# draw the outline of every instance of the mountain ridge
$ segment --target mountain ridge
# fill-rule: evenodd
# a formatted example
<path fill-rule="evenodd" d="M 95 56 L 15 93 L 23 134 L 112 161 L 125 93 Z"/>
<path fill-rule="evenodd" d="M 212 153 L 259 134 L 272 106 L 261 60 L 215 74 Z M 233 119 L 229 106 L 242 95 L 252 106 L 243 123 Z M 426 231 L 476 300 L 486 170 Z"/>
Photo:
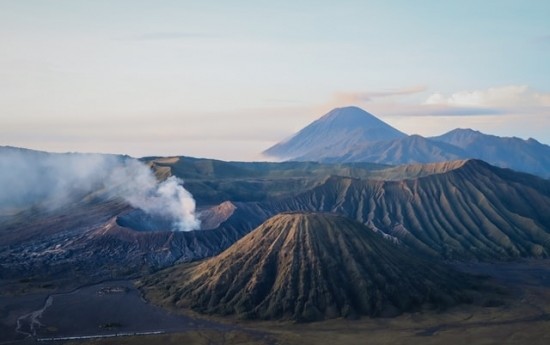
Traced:
<path fill-rule="evenodd" d="M 531 175 L 492 166 L 482 161 L 470 159 L 458 162 L 437 173 L 408 179 L 392 180 L 378 180 L 331 176 L 324 183 L 290 198 L 260 204 L 261 208 L 277 213 L 289 210 L 297 210 L 323 212 L 334 212 L 356 220 L 420 252 L 452 260 L 506 260 L 523 257 L 550 257 L 550 214 L 546 211 L 550 206 L 550 181 Z M 443 162 L 439 167 L 446 167 Z"/>
<path fill-rule="evenodd" d="M 265 155 L 288 161 L 313 161 L 327 163 L 369 162 L 374 163 L 396 165 L 415 163 L 429 163 L 460 159 L 480 159 L 497 166 L 537 175 L 546 178 L 550 178 L 550 146 L 543 144 L 532 138 L 525 140 L 515 137 L 502 137 L 487 134 L 471 129 L 455 129 L 439 136 L 425 137 L 418 135 L 407 135 L 377 119 L 374 115 L 360 110 L 369 115 L 369 121 L 364 123 L 358 122 L 351 123 L 336 114 L 351 109 L 356 113 L 361 109 L 353 106 L 335 109 L 302 129 L 287 140 L 281 142 L 264 151 Z M 372 135 L 376 130 L 373 123 L 396 132 L 381 136 Z M 318 127 L 320 122 L 324 125 L 323 130 L 318 133 L 309 129 Z M 367 137 L 356 134 L 362 131 L 371 135 Z M 301 143 L 302 147 L 298 147 L 295 143 Z M 328 117 L 332 121 L 326 121 Z"/>
<path fill-rule="evenodd" d="M 325 162 L 337 163 L 350 162 L 370 162 L 380 164 L 397 164 L 426 163 L 434 163 L 468 158 L 462 150 L 449 144 L 428 139 L 418 135 L 412 135 L 388 141 L 383 141 L 356 146 L 353 151 L 343 156 L 337 157 L 332 157 L 322 160 Z"/>
<path fill-rule="evenodd" d="M 526 140 L 516 137 L 502 137 L 487 134 L 471 129 L 455 129 L 440 136 L 429 138 L 432 140 L 456 146 L 464 151 L 465 156 L 483 160 L 498 166 L 534 174 L 545 177 L 550 177 L 550 146 L 543 144 L 532 138 Z"/>

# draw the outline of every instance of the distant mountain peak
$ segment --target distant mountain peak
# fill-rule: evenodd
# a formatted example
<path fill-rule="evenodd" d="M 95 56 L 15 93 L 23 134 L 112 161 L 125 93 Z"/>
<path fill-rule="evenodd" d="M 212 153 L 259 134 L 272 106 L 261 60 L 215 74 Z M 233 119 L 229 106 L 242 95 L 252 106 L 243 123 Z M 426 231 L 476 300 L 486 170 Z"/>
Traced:
<path fill-rule="evenodd" d="M 531 137 L 530 136 L 527 140 L 528 143 L 534 144 L 543 145 L 542 143 L 535 139 Z"/>
<path fill-rule="evenodd" d="M 416 134 L 412 134 L 405 138 L 404 140 L 409 141 L 423 141 L 427 139 L 425 138 L 420 135 Z"/>
<path fill-rule="evenodd" d="M 456 128 L 450 131 L 451 132 L 462 132 L 477 133 L 481 133 L 480 131 L 472 129 L 473 128 Z"/>
<path fill-rule="evenodd" d="M 338 107 L 333 109 L 326 114 L 321 117 L 321 119 L 345 114 L 361 114 L 365 113 L 369 114 L 367 112 L 361 108 L 356 106 L 345 106 L 343 107 Z"/>
<path fill-rule="evenodd" d="M 469 128 L 456 128 L 444 134 L 445 135 L 451 135 L 449 134 L 458 135 L 481 135 L 485 134 L 481 132 L 480 131 Z"/>
<path fill-rule="evenodd" d="M 442 135 L 435 137 L 431 137 L 430 140 L 454 146 L 463 150 L 463 157 L 480 159 L 497 166 L 535 174 L 544 177 L 550 176 L 550 146 L 542 144 L 531 138 L 526 140 L 516 137 L 501 137 L 494 135 L 485 134 L 481 132 L 470 129 L 455 129 Z"/>
<path fill-rule="evenodd" d="M 353 118 L 361 120 L 366 118 L 373 119 L 381 122 L 380 120 L 370 113 L 356 106 L 348 106 L 342 107 L 335 108 L 330 111 L 326 114 L 319 118 L 320 121 L 332 119 Z"/>
<path fill-rule="evenodd" d="M 405 134 L 387 124 L 373 115 L 356 106 L 336 108 L 314 121 L 287 140 L 281 142 L 264 151 L 264 155 L 287 160 L 315 160 L 319 157 L 333 157 L 348 151 L 355 146 L 370 142 L 387 141 L 405 137 Z"/>
<path fill-rule="evenodd" d="M 459 143 L 467 142 L 478 139 L 485 136 L 491 136 L 470 128 L 457 128 L 442 134 L 442 135 L 430 138 L 431 139 L 442 142 L 446 142 L 455 145 Z"/>
<path fill-rule="evenodd" d="M 390 126 L 372 114 L 356 106 L 345 107 L 335 108 L 317 120 L 316 123 L 324 123 L 330 126 L 334 129 L 342 128 L 349 129 L 358 129 L 371 130 L 379 128 L 386 131 Z"/>
<path fill-rule="evenodd" d="M 538 175 L 545 178 L 550 177 L 550 146 L 531 138 L 526 140 L 516 137 L 500 137 L 469 128 L 456 128 L 442 135 L 426 138 L 419 135 L 407 135 L 392 127 L 368 112 L 356 106 L 348 106 L 333 109 L 322 117 L 305 127 L 287 140 L 282 141 L 263 152 L 266 156 L 280 160 L 325 162 L 334 163 L 364 162 L 395 165 L 421 163 L 431 163 L 462 159 L 475 158 L 483 160 L 493 165 Z"/>

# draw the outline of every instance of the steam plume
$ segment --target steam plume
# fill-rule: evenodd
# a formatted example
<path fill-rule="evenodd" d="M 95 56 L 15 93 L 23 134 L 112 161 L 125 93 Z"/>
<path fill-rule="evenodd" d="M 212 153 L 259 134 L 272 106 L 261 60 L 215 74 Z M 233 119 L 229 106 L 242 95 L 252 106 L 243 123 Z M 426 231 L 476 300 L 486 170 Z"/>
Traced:
<path fill-rule="evenodd" d="M 173 230 L 189 231 L 200 228 L 200 223 L 195 214 L 195 201 L 190 193 L 182 186 L 183 182 L 174 176 L 161 182 L 157 180 L 147 165 L 133 158 L 113 155 L 87 154 L 55 154 L 0 146 L 0 208 L 19 208 L 31 206 L 40 206 L 51 210 L 75 202 L 92 193 L 98 193 L 111 198 L 120 197 L 132 206 L 140 209 L 148 214 L 169 220 L 173 226 Z"/>

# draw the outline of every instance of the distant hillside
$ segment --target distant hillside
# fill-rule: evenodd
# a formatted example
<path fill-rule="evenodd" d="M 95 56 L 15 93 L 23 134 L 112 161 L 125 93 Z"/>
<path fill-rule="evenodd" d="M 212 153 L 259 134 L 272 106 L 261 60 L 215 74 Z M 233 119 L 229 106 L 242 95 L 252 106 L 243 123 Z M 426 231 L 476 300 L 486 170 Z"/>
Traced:
<path fill-rule="evenodd" d="M 373 115 L 355 107 L 347 107 L 335 109 L 309 125 L 287 140 L 283 141 L 264 151 L 265 155 L 283 160 L 348 163 L 353 162 L 366 162 L 396 165 L 416 163 L 430 163 L 461 159 L 480 159 L 497 166 L 538 175 L 545 178 L 550 178 L 550 146 L 542 144 L 533 139 L 508 138 L 485 134 L 469 129 L 456 129 L 440 136 L 425 138 L 418 135 L 408 136 L 378 119 Z"/>
<path fill-rule="evenodd" d="M 357 107 L 346 107 L 342 108 L 336 108 L 304 128 L 289 139 L 277 144 L 263 152 L 265 155 L 285 160 L 310 160 L 317 161 L 324 158 L 344 155 L 357 145 L 371 142 L 386 141 L 405 137 L 406 135 L 375 117 L 371 114 Z"/>
<path fill-rule="evenodd" d="M 186 188 L 190 190 L 199 204 L 218 204 L 228 200 L 235 201 L 262 201 L 277 197 L 294 195 L 298 192 L 307 190 L 321 183 L 331 175 L 366 178 L 376 171 L 391 167 L 387 165 L 370 163 L 361 163 L 325 164 L 314 162 L 283 162 L 279 163 L 267 162 L 228 162 L 211 159 L 201 159 L 190 157 L 147 157 L 142 159 L 153 169 L 158 177 L 162 179 L 174 175 L 184 180 Z"/>
<path fill-rule="evenodd" d="M 427 139 L 418 135 L 413 135 L 389 141 L 384 141 L 373 143 L 368 143 L 361 146 L 357 146 L 345 155 L 328 158 L 321 160 L 325 162 L 369 162 L 383 164 L 399 164 L 428 163 L 441 162 L 462 159 L 467 156 L 463 150 L 449 144 Z"/>
<path fill-rule="evenodd" d="M 456 129 L 440 136 L 429 138 L 435 141 L 448 144 L 462 149 L 467 157 L 484 160 L 494 165 L 530 173 L 545 177 L 550 177 L 550 146 L 542 144 L 534 139 L 525 140 L 514 137 L 500 137 L 483 133 L 469 129 Z"/>
<path fill-rule="evenodd" d="M 440 309 L 470 300 L 467 290 L 474 286 L 470 277 L 437 263 L 423 260 L 385 240 L 361 224 L 340 216 L 328 214 L 294 213 L 276 215 L 219 255 L 198 264 L 187 264 L 163 271 L 141 282 L 148 297 L 157 302 L 181 308 L 191 308 L 199 312 L 229 315 L 252 319 L 290 319 L 300 321 L 312 321 L 338 317 L 377 316 L 393 316 L 405 311 L 417 310 L 424 306 Z"/>

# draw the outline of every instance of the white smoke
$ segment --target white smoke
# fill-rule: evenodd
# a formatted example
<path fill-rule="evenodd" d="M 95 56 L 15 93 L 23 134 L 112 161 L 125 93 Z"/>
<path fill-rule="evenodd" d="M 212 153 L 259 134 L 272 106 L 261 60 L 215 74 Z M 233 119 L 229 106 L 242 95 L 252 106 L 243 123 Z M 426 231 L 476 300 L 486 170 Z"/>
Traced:
<path fill-rule="evenodd" d="M 96 193 L 110 197 L 122 198 L 132 206 L 140 209 L 150 215 L 169 220 L 173 225 L 173 230 L 188 231 L 200 228 L 200 222 L 195 214 L 195 201 L 190 193 L 184 188 L 181 180 L 173 176 L 160 183 L 147 165 L 133 158 L 112 155 L 90 154 L 55 154 L 5 147 L 0 147 L 0 208 L 11 208 L 16 209 L 32 206 L 38 206 L 49 209 L 55 209 L 80 200 L 89 195 Z"/>
<path fill-rule="evenodd" d="M 183 186 L 183 181 L 177 177 L 173 176 L 159 183 L 146 165 L 136 160 L 126 160 L 125 164 L 118 166 L 116 170 L 109 176 L 108 180 L 112 186 L 116 186 L 117 194 L 122 197 L 131 205 L 142 210 L 148 214 L 158 216 L 172 221 L 174 229 L 184 231 L 194 230 L 200 228 L 200 222 L 195 214 L 196 203 L 193 197 Z"/>

